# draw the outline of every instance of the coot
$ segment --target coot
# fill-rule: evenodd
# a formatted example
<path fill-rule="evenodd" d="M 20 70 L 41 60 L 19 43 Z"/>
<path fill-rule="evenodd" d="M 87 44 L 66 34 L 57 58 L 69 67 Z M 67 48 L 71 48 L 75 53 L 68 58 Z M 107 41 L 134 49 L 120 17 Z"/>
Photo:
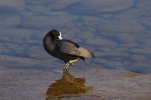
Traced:
<path fill-rule="evenodd" d="M 72 63 L 81 60 L 79 59 L 85 60 L 84 57 L 87 57 L 94 58 L 94 56 L 92 52 L 85 48 L 71 41 L 66 39 L 62 39 L 61 36 L 61 32 L 58 31 L 54 29 L 54 30 L 49 31 L 46 35 L 43 40 L 43 44 L 44 48 L 47 52 L 49 54 L 65 62 L 64 72 L 65 71 L 66 73 L 69 69 L 71 63 L 72 67 L 73 65 Z"/>

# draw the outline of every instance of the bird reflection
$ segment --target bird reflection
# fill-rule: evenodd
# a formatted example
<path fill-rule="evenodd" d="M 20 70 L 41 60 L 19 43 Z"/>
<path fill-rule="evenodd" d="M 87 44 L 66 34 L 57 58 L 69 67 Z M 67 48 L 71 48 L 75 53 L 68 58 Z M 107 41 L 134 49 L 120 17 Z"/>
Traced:
<path fill-rule="evenodd" d="M 76 95 L 74 94 L 85 93 L 91 92 L 89 91 L 93 89 L 93 86 L 86 86 L 84 85 L 85 81 L 85 79 L 83 78 L 76 78 L 68 73 L 69 72 L 64 72 L 62 78 L 63 79 L 56 80 L 56 83 L 54 83 L 51 85 L 49 87 L 46 93 L 46 95 L 49 97 L 46 97 L 46 100 L 55 99 L 53 98 L 58 98 L 58 100 L 66 97 L 73 97 Z M 77 95 L 76 96 L 77 98 Z"/>

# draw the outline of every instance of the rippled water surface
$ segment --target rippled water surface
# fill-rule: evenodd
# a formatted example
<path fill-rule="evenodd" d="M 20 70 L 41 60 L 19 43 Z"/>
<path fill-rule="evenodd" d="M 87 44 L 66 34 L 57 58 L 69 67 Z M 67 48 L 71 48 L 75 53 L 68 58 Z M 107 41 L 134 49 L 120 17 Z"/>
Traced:
<path fill-rule="evenodd" d="M 69 99 L 73 100 L 82 99 L 88 99 L 92 100 L 99 99 L 105 100 L 108 99 L 113 100 L 118 99 L 120 100 L 124 98 L 131 99 L 136 99 L 138 100 L 144 98 L 147 100 L 151 99 L 150 95 L 151 91 L 150 83 L 151 79 L 151 16 L 151 0 L 92 0 L 39 0 L 16 0 L 12 2 L 11 0 L 0 0 L 0 82 L 0 98 L 3 100 L 8 100 L 13 98 L 25 100 L 39 100 L 60 99 L 64 100 Z M 71 40 L 88 49 L 94 53 L 95 59 L 86 58 L 86 62 L 81 61 L 74 63 L 75 67 L 74 68 L 70 67 L 69 73 L 63 73 L 62 69 L 65 63 L 47 54 L 43 48 L 42 40 L 46 33 L 52 29 L 56 29 L 62 33 L 62 38 Z M 138 93 L 135 91 L 142 91 Z"/>

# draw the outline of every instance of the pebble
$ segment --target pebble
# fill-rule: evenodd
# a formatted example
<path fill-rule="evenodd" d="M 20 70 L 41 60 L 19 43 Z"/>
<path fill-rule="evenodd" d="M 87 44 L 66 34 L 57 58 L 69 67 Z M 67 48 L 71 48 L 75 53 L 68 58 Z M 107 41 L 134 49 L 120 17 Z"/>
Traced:
<path fill-rule="evenodd" d="M 35 12 L 46 12 L 52 10 L 50 8 L 46 7 L 45 7 L 42 5 L 38 5 L 32 6 L 34 5 L 30 6 L 26 6 L 26 8 L 28 11 Z"/>
<path fill-rule="evenodd" d="M 104 32 L 109 32 L 107 33 L 113 32 L 111 33 L 116 33 L 119 32 L 117 33 L 130 32 L 137 32 L 135 33 L 140 32 L 141 32 L 145 30 L 145 27 L 140 24 L 139 22 L 135 21 L 112 21 L 114 22 L 110 22 L 98 25 L 97 29 L 101 32 L 103 31 Z"/>
<path fill-rule="evenodd" d="M 117 1 L 109 0 L 104 0 L 106 1 L 102 0 L 94 0 L 96 1 L 88 0 L 83 0 L 85 1 L 78 2 L 73 5 L 69 6 L 69 8 L 68 9 L 73 12 L 75 13 L 82 14 L 97 14 L 103 12 L 115 12 L 130 8 L 134 4 L 135 0 L 126 0 L 128 1 L 122 0 L 115 0 Z"/>
<path fill-rule="evenodd" d="M 41 41 L 44 37 L 50 30 L 48 30 L 41 32 L 42 31 L 36 32 L 35 31 L 32 35 L 31 33 L 31 39 L 37 40 Z"/>
<path fill-rule="evenodd" d="M 21 21 L 20 17 L 18 15 L 14 14 L 1 14 L 0 17 L 0 28 L 3 28 L 1 29 L 6 28 L 10 28 L 20 25 Z"/>
<path fill-rule="evenodd" d="M 38 42 L 37 40 L 26 40 L 25 43 L 30 45 L 35 44 L 39 43 Z"/>
<path fill-rule="evenodd" d="M 93 39 L 95 36 L 96 35 L 91 32 L 81 32 L 81 34 L 76 36 L 78 37 L 76 38 L 83 39 Z"/>
<path fill-rule="evenodd" d="M 5 36 L 6 37 L 13 38 L 17 38 L 15 37 L 26 40 L 27 39 L 31 39 L 31 34 L 36 33 L 40 32 L 38 31 L 40 30 L 28 29 L 23 29 L 19 28 L 21 29 L 17 28 L 11 28 L 7 29 L 1 29 L 0 32 L 1 30 L 1 35 Z M 11 32 L 11 36 L 10 34 Z"/>
<path fill-rule="evenodd" d="M 146 18 L 143 18 L 139 20 L 140 22 L 141 23 L 146 26 L 150 27 L 151 25 L 150 17 Z"/>
<path fill-rule="evenodd" d="M 16 44 L 23 44 L 24 42 L 22 39 L 18 38 L 12 38 L 11 41 Z"/>
<path fill-rule="evenodd" d="M 3 10 L 5 9 L 5 11 L 17 10 L 21 10 L 25 9 L 26 4 L 24 0 L 14 0 L 12 3 L 12 0 L 0 0 L 1 5 L 0 3 L 0 9 L 4 9 Z"/>
<path fill-rule="evenodd" d="M 120 66 L 121 67 L 122 66 L 122 62 L 120 61 L 109 61 L 106 63 L 103 64 L 107 67 L 105 68 L 112 68 L 113 69 Z"/>
<path fill-rule="evenodd" d="M 94 62 L 99 63 L 108 63 L 109 61 L 105 59 L 99 58 L 95 58 L 95 60 L 93 60 Z"/>
<path fill-rule="evenodd" d="M 121 52 L 117 51 L 114 51 L 107 53 L 106 56 L 110 55 L 108 56 L 114 56 L 127 57 L 131 54 L 127 53 L 120 51 Z"/>
<path fill-rule="evenodd" d="M 110 52 L 112 50 L 110 48 L 106 47 L 100 47 L 99 49 L 105 52 Z"/>
<path fill-rule="evenodd" d="M 93 27 L 79 27 L 79 28 L 82 34 L 82 32 L 90 32 L 95 33 L 96 31 L 97 30 Z"/>
<path fill-rule="evenodd" d="M 149 59 L 141 55 L 133 55 L 129 58 L 132 60 L 137 61 L 147 61 Z"/>
<path fill-rule="evenodd" d="M 143 48 L 144 49 L 140 48 L 136 48 L 129 50 L 133 53 L 137 53 L 146 54 L 151 54 L 151 49 L 147 49 Z"/>
<path fill-rule="evenodd" d="M 100 18 L 96 17 L 87 16 L 83 16 L 79 18 L 80 21 L 84 23 L 99 23 L 101 21 Z"/>
<path fill-rule="evenodd" d="M 101 57 L 106 55 L 107 53 L 102 52 L 98 51 L 96 51 L 92 53 L 94 54 L 94 55 L 98 57 Z"/>
<path fill-rule="evenodd" d="M 119 33 L 115 35 L 116 38 L 122 42 L 126 43 L 130 43 L 135 41 L 135 39 L 133 38 L 134 37 L 127 33 Z"/>
<path fill-rule="evenodd" d="M 62 38 L 71 40 L 72 39 L 76 39 L 75 36 L 76 34 L 80 32 L 80 30 L 76 27 L 75 26 L 71 27 L 67 26 L 67 28 L 65 29 L 60 30 L 61 34 L 62 34 Z"/>
<path fill-rule="evenodd" d="M 0 37 L 0 40 L 3 42 L 11 42 L 10 38 L 8 37 Z"/>
<path fill-rule="evenodd" d="M 131 66 L 128 66 L 124 67 L 130 71 L 140 73 L 151 73 L 150 69 L 151 71 L 151 69 L 150 65 L 145 62 L 138 61 L 134 62 Z M 132 66 L 134 67 L 131 67 Z"/>
<path fill-rule="evenodd" d="M 28 4 L 35 5 L 46 4 L 47 2 L 48 1 L 40 0 L 26 0 L 27 5 Z"/>
<path fill-rule="evenodd" d="M 107 46 L 116 46 L 118 44 L 113 41 L 108 39 L 107 39 L 99 37 L 97 37 L 92 39 L 88 39 L 87 38 L 86 43 L 90 45 L 90 44 L 93 45 Z"/>
<path fill-rule="evenodd" d="M 137 42 L 134 42 L 130 43 L 124 43 L 119 46 L 125 47 L 129 47 L 128 48 L 130 47 L 133 48 L 138 46 L 139 44 Z"/>
<path fill-rule="evenodd" d="M 138 0 L 136 6 L 137 7 L 140 9 L 144 9 L 142 10 L 146 9 L 150 9 L 151 8 L 150 4 L 151 6 L 151 4 L 150 0 L 145 0 L 141 1 L 143 0 Z"/>
<path fill-rule="evenodd" d="M 140 10 L 141 9 L 129 9 L 125 11 L 122 11 L 114 15 L 113 17 L 119 20 L 128 20 L 135 19 L 141 17 Z"/>
<path fill-rule="evenodd" d="M 69 0 L 71 1 L 67 0 L 58 0 L 56 1 L 55 1 L 51 3 L 50 3 L 48 7 L 54 10 L 60 10 L 64 9 L 69 6 L 75 3 L 79 2 L 79 0 Z M 55 6 L 58 5 L 60 6 Z"/>
<path fill-rule="evenodd" d="M 65 24 L 74 20 L 78 18 L 79 17 L 71 15 L 67 14 L 64 14 L 62 17 L 62 13 L 61 15 L 56 15 L 58 16 L 54 15 L 50 16 L 51 15 L 47 16 L 33 16 L 33 15 L 25 17 L 22 21 L 21 26 L 22 24 L 22 27 L 26 28 L 39 29 L 37 30 L 42 29 L 51 29 L 49 28 L 54 29 L 64 27 Z"/>

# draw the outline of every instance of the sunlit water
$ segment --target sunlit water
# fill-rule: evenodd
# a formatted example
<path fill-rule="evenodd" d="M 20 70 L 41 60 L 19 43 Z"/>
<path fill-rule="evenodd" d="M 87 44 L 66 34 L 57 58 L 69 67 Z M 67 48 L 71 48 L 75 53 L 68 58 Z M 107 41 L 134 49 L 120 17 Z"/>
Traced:
<path fill-rule="evenodd" d="M 1 29 L 0 32 L 1 38 L 0 36 L 1 46 L 0 51 L 1 55 L 6 55 L 18 57 L 37 59 L 45 60 L 54 58 L 48 55 L 43 48 L 42 41 L 43 38 L 48 31 L 52 29 L 56 29 L 62 32 L 62 37 L 65 39 L 69 39 L 87 48 L 93 52 L 96 58 L 94 59 L 89 59 L 89 62 L 94 63 L 105 68 L 121 70 L 127 70 L 137 72 L 146 73 L 150 73 L 151 67 L 150 65 L 151 63 L 150 57 L 151 53 L 151 44 L 150 13 L 150 1 L 143 1 L 145 2 L 130 0 L 126 2 L 124 0 L 120 3 L 118 2 L 114 3 L 104 2 L 102 0 L 98 1 L 84 1 L 78 2 L 78 0 L 68 2 L 62 1 L 56 1 L 52 2 L 46 1 L 28 1 L 18 0 L 19 3 L 16 3 L 8 5 L 6 1 L 3 5 L 7 7 L 1 7 L 0 22 Z M 55 59 L 56 63 L 60 60 Z M 105 7 L 102 3 L 104 3 Z"/>
<path fill-rule="evenodd" d="M 62 38 L 71 40 L 88 49 L 94 53 L 95 59 L 86 58 L 86 62 L 79 61 L 74 64 L 77 69 L 81 70 L 83 66 L 90 68 L 102 68 L 114 70 L 126 71 L 151 74 L 151 36 L 151 0 L 145 0 L 144 1 L 138 0 L 118 0 L 114 1 L 110 0 L 94 0 L 96 1 L 89 0 L 85 0 L 81 1 L 77 0 L 68 1 L 64 0 L 53 1 L 45 0 L 17 0 L 13 2 L 10 0 L 4 1 L 6 2 L 1 2 L 0 11 L 0 55 L 2 59 L 5 54 L 9 57 L 21 57 L 17 60 L 20 61 L 25 58 L 21 63 L 21 64 L 16 66 L 12 58 L 8 59 L 8 58 L 4 61 L 11 61 L 11 64 L 8 65 L 2 61 L 1 66 L 5 68 L 20 69 L 28 69 L 41 71 L 45 72 L 60 73 L 62 74 L 62 68 L 65 63 L 47 54 L 43 47 L 42 40 L 46 33 L 52 29 L 56 29 L 62 33 Z M 31 64 L 26 64 L 26 58 L 40 61 L 46 64 L 42 65 L 49 65 L 45 62 L 50 62 L 52 69 L 45 66 L 46 70 L 39 66 L 35 68 L 35 63 Z M 67 96 L 58 96 L 60 99 Z M 96 95 L 92 98 L 97 98 Z M 62 77 L 60 76 L 57 80 L 58 80 Z M 75 68 L 71 68 L 72 71 Z M 100 99 L 101 97 L 97 97 Z"/>

